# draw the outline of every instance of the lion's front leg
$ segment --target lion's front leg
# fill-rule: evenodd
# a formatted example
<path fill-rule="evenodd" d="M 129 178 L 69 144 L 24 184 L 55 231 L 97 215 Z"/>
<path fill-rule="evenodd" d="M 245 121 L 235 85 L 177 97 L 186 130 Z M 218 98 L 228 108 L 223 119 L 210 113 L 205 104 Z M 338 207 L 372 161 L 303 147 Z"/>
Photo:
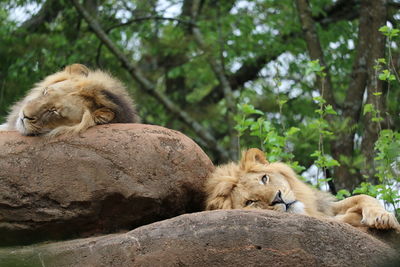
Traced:
<path fill-rule="evenodd" d="M 370 228 L 385 229 L 395 229 L 400 231 L 400 226 L 396 219 L 394 215 L 389 212 L 387 212 L 377 199 L 366 195 L 358 195 L 333 203 L 333 209 L 334 213 L 337 220 L 348 223 L 354 226 L 359 227 L 365 226 Z"/>
<path fill-rule="evenodd" d="M 45 135 L 48 137 L 56 137 L 62 135 L 76 135 L 81 133 L 88 129 L 88 128 L 93 126 L 96 125 L 96 124 L 89 110 L 86 110 L 83 115 L 80 123 L 76 125 L 70 126 L 60 126 L 52 130 L 48 133 Z"/>

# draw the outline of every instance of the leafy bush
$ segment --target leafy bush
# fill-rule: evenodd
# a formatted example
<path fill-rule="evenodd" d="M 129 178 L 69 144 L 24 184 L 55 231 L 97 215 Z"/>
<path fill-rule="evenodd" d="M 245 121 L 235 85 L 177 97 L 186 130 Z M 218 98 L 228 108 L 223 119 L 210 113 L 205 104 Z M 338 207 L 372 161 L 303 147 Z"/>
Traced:
<path fill-rule="evenodd" d="M 379 135 L 374 147 L 375 151 L 374 166 L 370 167 L 375 169 L 376 184 L 365 180 L 351 192 L 345 189 L 338 190 L 336 197 L 341 200 L 354 194 L 366 194 L 383 200 L 386 207 L 395 212 L 396 216 L 400 216 L 400 132 L 381 128 L 382 117 L 378 105 L 368 103 L 363 106 L 363 114 L 371 113 L 371 123 L 376 123 L 380 130 Z M 241 145 L 245 147 L 250 145 L 242 140 L 248 140 L 241 137 L 247 134 L 257 138 L 261 149 L 265 151 L 269 161 L 283 161 L 287 163 L 298 173 L 306 169 L 295 160 L 292 140 L 300 130 L 299 126 L 286 129 L 282 118 L 282 108 L 286 101 L 278 98 L 277 102 L 280 112 L 280 125 L 273 124 L 267 119 L 269 115 L 249 104 L 238 104 L 238 113 L 235 117 L 236 127 Z M 337 116 L 336 112 L 331 105 L 327 105 L 323 96 L 317 96 L 313 98 L 318 107 L 315 111 L 318 116 L 306 125 L 312 130 L 318 133 L 318 147 L 309 156 L 315 159 L 313 163 L 323 174 L 313 185 L 320 189 L 322 184 L 331 180 L 326 174 L 326 170 L 340 165 L 340 162 L 324 152 L 324 143 L 334 135 L 334 126 L 326 120 L 326 116 Z M 389 59 L 378 59 L 375 68 L 377 78 L 388 83 L 399 82 L 398 74 L 394 68 L 389 44 Z M 314 75 L 324 80 L 325 75 L 323 65 L 322 67 L 317 60 L 308 62 L 308 66 L 306 70 L 306 75 Z M 399 35 L 399 30 L 394 29 L 384 26 L 380 30 L 390 41 Z M 378 98 L 383 96 L 381 92 L 374 92 L 374 97 Z M 344 158 L 339 160 L 341 161 L 349 160 Z M 317 177 L 321 176 L 318 172 Z M 363 177 L 368 179 L 371 177 Z"/>

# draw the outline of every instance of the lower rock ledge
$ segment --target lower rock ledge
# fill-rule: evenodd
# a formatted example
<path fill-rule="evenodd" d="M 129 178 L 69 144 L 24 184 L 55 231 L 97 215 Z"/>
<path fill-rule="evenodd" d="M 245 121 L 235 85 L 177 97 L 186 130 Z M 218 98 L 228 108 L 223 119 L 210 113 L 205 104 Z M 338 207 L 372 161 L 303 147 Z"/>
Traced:
<path fill-rule="evenodd" d="M 349 226 L 338 223 L 321 221 L 307 216 L 287 214 L 268 211 L 221 210 L 188 214 L 140 227 L 127 233 L 106 235 L 98 237 L 22 247 L 4 248 L 0 249 L 0 266 L 267 266 L 271 264 L 275 266 L 382 266 L 394 260 L 398 252 L 387 244 L 369 235 Z"/>

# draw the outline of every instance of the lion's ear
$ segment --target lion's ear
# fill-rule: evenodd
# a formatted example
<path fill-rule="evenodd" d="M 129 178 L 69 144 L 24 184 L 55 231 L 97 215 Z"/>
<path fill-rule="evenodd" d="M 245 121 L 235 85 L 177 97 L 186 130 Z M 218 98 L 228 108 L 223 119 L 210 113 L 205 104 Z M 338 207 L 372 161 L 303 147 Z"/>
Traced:
<path fill-rule="evenodd" d="M 264 152 L 256 148 L 252 148 L 248 150 L 244 152 L 243 152 L 241 161 L 240 162 L 240 168 L 244 170 L 249 169 L 247 168 L 255 163 L 262 164 L 269 164 L 269 163 L 266 158 Z"/>
<path fill-rule="evenodd" d="M 70 74 L 82 75 L 83 76 L 88 76 L 89 72 L 89 70 L 85 65 L 79 64 L 73 64 L 65 67 L 64 71 L 65 71 Z"/>

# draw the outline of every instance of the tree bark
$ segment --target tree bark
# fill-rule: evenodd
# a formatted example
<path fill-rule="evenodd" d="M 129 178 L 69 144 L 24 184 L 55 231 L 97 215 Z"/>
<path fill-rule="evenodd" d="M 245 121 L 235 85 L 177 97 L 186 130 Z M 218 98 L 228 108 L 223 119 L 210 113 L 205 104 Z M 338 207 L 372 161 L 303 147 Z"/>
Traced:
<path fill-rule="evenodd" d="M 372 104 L 379 113 L 379 115 L 383 117 L 386 109 L 385 104 L 383 90 L 384 83 L 377 78 L 378 74 L 374 67 L 377 59 L 385 57 L 385 45 L 386 39 L 383 34 L 378 31 L 378 29 L 386 24 L 387 10 L 386 0 L 376 0 L 374 1 L 367 1 L 361 5 L 365 6 L 365 16 L 368 16 L 370 20 L 370 27 L 372 28 L 370 37 L 371 41 L 369 44 L 369 54 L 367 68 L 368 75 L 367 86 L 367 104 Z M 374 176 L 375 172 L 374 163 L 374 158 L 375 154 L 374 145 L 378 137 L 381 127 L 380 122 L 373 122 L 371 112 L 364 115 L 364 134 L 361 146 L 361 150 L 365 158 L 364 165 L 362 172 L 371 182 L 375 182 Z M 374 93 L 383 93 L 379 96 L 374 95 Z"/>
<path fill-rule="evenodd" d="M 306 41 L 310 58 L 313 60 L 319 60 L 321 66 L 325 67 L 326 78 L 317 77 L 317 81 L 318 87 L 320 94 L 327 102 L 329 104 L 336 108 L 336 102 L 334 98 L 333 91 L 329 69 L 326 64 L 324 58 L 323 51 L 321 46 L 316 28 L 315 22 L 312 16 L 308 1 L 309 0 L 296 0 L 296 4 L 300 18 L 301 23 L 305 41 Z"/>
<path fill-rule="evenodd" d="M 386 0 L 376 1 L 361 1 L 358 39 L 357 50 L 357 54 L 353 65 L 352 78 L 350 82 L 343 108 L 343 117 L 348 120 L 349 129 L 352 130 L 348 133 L 341 133 L 332 145 L 332 149 L 333 155 L 343 155 L 350 158 L 354 155 L 354 143 L 355 133 L 354 126 L 359 122 L 362 112 L 363 96 L 367 88 L 368 101 L 372 101 L 371 97 L 374 90 L 382 90 L 382 83 L 378 84 L 374 82 L 376 78 L 374 67 L 376 59 L 384 56 L 384 38 L 378 30 L 386 21 Z M 343 164 L 339 167 L 335 168 L 335 181 L 338 187 L 353 190 L 363 179 L 362 174 L 372 175 L 373 171 L 373 162 L 374 152 L 373 147 L 377 137 L 378 131 L 377 125 L 371 123 L 370 113 L 366 116 L 368 121 L 364 121 L 365 129 L 363 137 L 362 151 L 363 155 L 366 159 L 364 171 L 355 174 L 350 172 L 350 166 Z"/>

